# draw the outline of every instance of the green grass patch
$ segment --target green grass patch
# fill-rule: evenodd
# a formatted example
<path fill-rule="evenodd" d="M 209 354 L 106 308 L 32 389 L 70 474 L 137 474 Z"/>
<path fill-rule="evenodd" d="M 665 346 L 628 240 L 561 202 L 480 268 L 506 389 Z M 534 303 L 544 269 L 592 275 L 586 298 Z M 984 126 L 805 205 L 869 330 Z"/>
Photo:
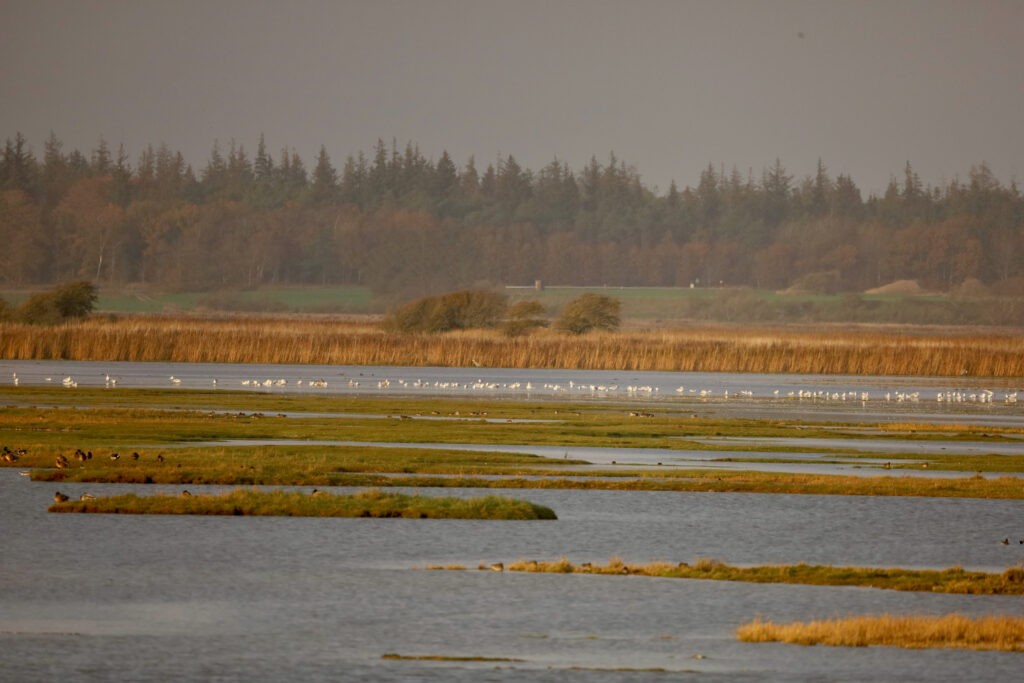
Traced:
<path fill-rule="evenodd" d="M 666 578 L 703 579 L 757 583 L 774 583 L 831 586 L 853 586 L 892 590 L 963 594 L 1008 595 L 1024 595 L 1024 569 L 1015 566 L 999 574 L 965 570 L 959 566 L 941 570 L 920 570 L 895 568 L 845 567 L 803 564 L 737 567 L 712 559 L 699 559 L 691 563 L 656 562 L 645 564 L 628 564 L 619 558 L 612 558 L 607 565 L 574 564 L 564 557 L 556 561 L 520 560 L 503 565 L 505 571 L 639 576 Z"/>
<path fill-rule="evenodd" d="M 303 492 L 238 490 L 218 495 L 192 495 L 187 492 L 177 496 L 165 495 L 139 496 L 135 494 L 90 498 L 85 500 L 56 502 L 48 508 L 50 512 L 108 513 L 127 514 L 182 514 L 207 515 L 339 517 L 505 520 L 552 520 L 558 518 L 550 508 L 529 502 L 496 496 L 488 496 L 466 499 L 451 497 L 429 497 L 381 492 L 378 488 L 349 495 L 334 495 L 323 491 Z"/>
<path fill-rule="evenodd" d="M 499 475 L 520 476 L 552 474 L 552 468 L 567 467 L 561 463 L 574 461 L 550 460 L 540 456 L 523 454 L 361 446 L 295 446 L 217 447 L 197 447 L 170 449 L 144 449 L 117 452 L 117 459 L 112 459 L 113 451 L 108 448 L 95 451 L 91 459 L 83 461 L 73 453 L 65 451 L 56 456 L 45 451 L 30 450 L 13 465 L 33 468 L 32 477 L 34 481 L 181 484 L 261 485 L 387 485 L 390 476 L 469 477 Z M 55 464 L 63 456 L 68 466 L 62 467 Z M 377 475 L 372 482 L 366 475 Z"/>
<path fill-rule="evenodd" d="M 466 398 L 350 397 L 180 389 L 80 389 L 7 386 L 0 393 L 0 444 L 28 452 L 16 460 L 0 461 L 0 466 L 31 468 L 35 480 L 187 484 L 404 486 L 552 488 L 1007 498 L 1024 498 L 1020 478 L 946 477 L 898 477 L 900 467 L 923 467 L 975 472 L 1024 472 L 1024 455 L 879 454 L 868 449 L 802 447 L 801 439 L 848 438 L 852 429 L 870 440 L 903 439 L 970 439 L 994 443 L 1015 441 L 1024 429 L 958 425 L 886 424 L 869 430 L 857 425 L 703 417 L 657 405 L 655 417 L 635 417 L 627 404 L 500 401 Z M 891 459 L 893 476 L 864 477 L 691 469 L 636 470 L 625 466 L 591 467 L 576 459 L 460 449 L 467 444 L 544 446 L 550 448 L 621 447 L 626 461 L 631 447 L 655 447 L 670 450 L 746 450 L 750 457 L 729 455 L 733 461 L 787 462 L 786 454 L 812 450 L 829 454 L 812 461 Z M 331 441 L 394 443 L 404 447 L 329 445 Z M 251 440 L 253 445 L 221 446 L 193 445 L 230 439 Z M 742 444 L 694 440 L 722 436 L 748 437 Z M 416 443 L 453 445 L 450 449 L 405 447 Z M 794 440 L 785 446 L 763 445 L 776 437 Z M 289 440 L 293 445 L 258 445 L 260 440 Z M 76 451 L 92 452 L 94 459 L 77 460 Z"/>
<path fill-rule="evenodd" d="M 373 310 L 373 296 L 368 288 L 355 286 L 335 286 L 331 287 L 262 287 L 254 289 L 207 292 L 153 292 L 136 289 L 105 289 L 100 291 L 96 306 L 96 311 L 108 313 L 140 313 L 189 312 L 204 309 L 235 311 L 284 311 L 308 313 L 364 312 Z M 28 295 L 15 291 L 8 300 L 17 303 Z"/>

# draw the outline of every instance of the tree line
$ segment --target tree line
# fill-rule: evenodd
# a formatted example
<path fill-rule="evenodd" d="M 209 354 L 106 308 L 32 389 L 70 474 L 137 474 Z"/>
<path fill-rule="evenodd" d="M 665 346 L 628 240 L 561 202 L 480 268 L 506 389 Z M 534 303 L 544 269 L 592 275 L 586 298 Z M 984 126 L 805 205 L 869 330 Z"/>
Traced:
<path fill-rule="evenodd" d="M 241 143 L 215 144 L 198 171 L 166 145 L 148 146 L 134 160 L 122 146 L 113 151 L 103 138 L 89 154 L 65 148 L 52 132 L 38 158 L 20 132 L 5 142 L 0 168 L 0 280 L 8 287 L 27 287 L 84 279 L 102 286 L 140 284 L 171 290 L 245 289 L 268 284 L 359 284 L 396 299 L 462 288 L 534 283 L 628 286 L 746 286 L 777 289 L 794 287 L 818 291 L 861 291 L 900 279 L 915 279 L 929 289 L 1017 293 L 1024 282 L 1024 199 L 1015 182 L 1004 186 L 983 162 L 940 188 L 923 184 L 909 162 L 880 195 L 864 196 L 851 176 L 832 176 L 822 161 L 812 176 L 796 179 L 779 160 L 755 174 L 708 164 L 695 187 L 671 185 L 662 193 L 643 185 L 639 171 L 611 154 L 575 170 L 556 158 L 536 171 L 522 166 L 509 154 L 481 168 L 472 156 L 459 166 L 445 151 L 438 159 L 427 159 L 411 141 L 403 147 L 379 139 L 370 153 L 349 154 L 337 168 L 323 146 L 309 165 L 290 147 L 272 155 L 261 135 L 253 155 Z"/>

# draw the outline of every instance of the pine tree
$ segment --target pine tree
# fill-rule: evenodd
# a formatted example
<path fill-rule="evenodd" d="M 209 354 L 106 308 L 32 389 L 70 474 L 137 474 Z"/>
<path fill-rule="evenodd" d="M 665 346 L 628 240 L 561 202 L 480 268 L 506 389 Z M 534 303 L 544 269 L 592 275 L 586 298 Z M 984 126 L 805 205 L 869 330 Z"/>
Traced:
<path fill-rule="evenodd" d="M 332 204 L 336 201 L 338 194 L 338 180 L 337 173 L 331 163 L 325 146 L 321 145 L 314 170 L 310 198 L 310 202 L 320 206 Z"/>

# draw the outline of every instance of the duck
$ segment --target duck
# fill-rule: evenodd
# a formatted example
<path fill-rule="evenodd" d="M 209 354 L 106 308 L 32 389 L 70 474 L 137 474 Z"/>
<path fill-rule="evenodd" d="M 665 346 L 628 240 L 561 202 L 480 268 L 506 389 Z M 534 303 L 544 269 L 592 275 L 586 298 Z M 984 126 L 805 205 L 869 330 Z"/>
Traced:
<path fill-rule="evenodd" d="M 69 496 L 58 491 L 54 494 L 53 498 L 55 502 L 60 503 L 65 502 L 69 500 Z"/>

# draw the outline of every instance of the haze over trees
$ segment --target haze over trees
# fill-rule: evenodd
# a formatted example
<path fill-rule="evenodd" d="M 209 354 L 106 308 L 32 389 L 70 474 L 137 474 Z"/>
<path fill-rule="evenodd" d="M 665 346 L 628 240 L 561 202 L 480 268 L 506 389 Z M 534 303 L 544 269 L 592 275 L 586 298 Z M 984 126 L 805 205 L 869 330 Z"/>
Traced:
<path fill-rule="evenodd" d="M 253 153 L 236 141 L 213 143 L 208 159 L 195 169 L 167 145 L 149 146 L 135 157 L 101 139 L 89 154 L 66 149 L 52 133 L 37 156 L 20 133 L 6 140 L 0 164 L 0 279 L 6 287 L 29 287 L 86 279 L 101 287 L 139 284 L 167 290 L 209 290 L 247 288 L 268 284 L 359 284 L 397 301 L 467 287 L 534 283 L 628 286 L 748 286 L 777 289 L 793 287 L 830 291 L 861 291 L 900 279 L 912 279 L 933 290 L 954 291 L 968 283 L 999 294 L 1024 292 L 1024 198 L 1015 183 L 1003 186 L 983 163 L 940 188 L 923 185 L 909 162 L 895 175 L 882 196 L 864 196 L 852 177 L 831 174 L 821 161 L 813 177 L 795 178 L 778 160 L 758 172 L 707 165 L 696 187 L 670 187 L 660 194 L 643 185 L 639 171 L 611 154 L 575 170 L 556 158 L 540 169 L 525 168 L 510 154 L 483 165 L 472 157 L 458 164 L 445 152 L 437 159 L 425 158 L 413 142 L 402 147 L 379 140 L 369 153 L 358 152 L 336 163 L 323 146 L 309 165 L 288 147 L 273 155 L 261 135 Z"/>

